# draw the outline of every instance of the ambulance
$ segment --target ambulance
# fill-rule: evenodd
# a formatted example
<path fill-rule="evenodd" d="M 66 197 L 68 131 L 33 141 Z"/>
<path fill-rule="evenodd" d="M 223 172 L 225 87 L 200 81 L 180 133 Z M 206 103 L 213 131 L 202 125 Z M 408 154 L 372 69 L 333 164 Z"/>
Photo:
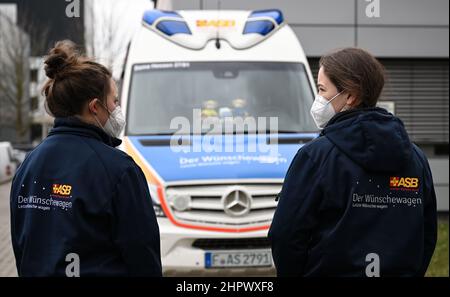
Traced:
<path fill-rule="evenodd" d="M 267 234 L 277 203 L 276 199 L 291 161 L 300 148 L 318 135 L 309 112 L 316 92 L 313 78 L 304 51 L 296 35 L 286 22 L 282 12 L 276 9 L 253 11 L 172 11 L 150 10 L 144 13 L 140 30 L 134 36 L 128 48 L 121 86 L 121 102 L 127 121 L 121 148 L 133 158 L 145 174 L 160 228 L 162 265 L 165 275 L 190 274 L 269 275 L 274 273 L 274 266 Z M 223 124 L 228 119 L 239 119 L 255 123 L 261 119 L 274 120 L 275 129 L 269 124 L 264 130 L 249 124 L 238 130 L 204 128 L 203 122 Z M 212 138 L 221 139 L 212 150 L 203 144 Z M 258 145 L 256 150 L 249 147 L 256 141 Z"/>

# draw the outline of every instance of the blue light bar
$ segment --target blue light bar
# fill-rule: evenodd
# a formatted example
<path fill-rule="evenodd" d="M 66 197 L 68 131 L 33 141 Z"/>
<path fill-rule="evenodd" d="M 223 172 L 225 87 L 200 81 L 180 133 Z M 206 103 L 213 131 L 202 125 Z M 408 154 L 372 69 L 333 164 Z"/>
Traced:
<path fill-rule="evenodd" d="M 264 17 L 269 17 L 275 20 L 278 25 L 279 25 L 284 22 L 284 18 L 283 14 L 280 10 L 276 9 L 271 9 L 269 10 L 263 10 L 253 11 L 249 17 L 249 18 Z"/>
<path fill-rule="evenodd" d="M 152 26 L 156 23 L 156 29 L 165 34 L 171 36 L 177 34 L 187 34 L 191 35 L 192 34 L 187 24 L 184 20 L 178 13 L 173 11 L 153 10 L 149 10 L 144 13 L 143 20 L 148 25 Z"/>
<path fill-rule="evenodd" d="M 272 31 L 273 31 L 275 27 L 273 23 L 271 21 L 265 20 L 260 20 L 258 21 L 248 21 L 245 25 L 243 34 L 247 34 L 254 33 L 259 34 L 264 36 L 268 34 Z"/>
<path fill-rule="evenodd" d="M 176 12 L 171 11 L 153 10 L 148 10 L 144 13 L 143 17 L 143 21 L 147 23 L 149 26 L 153 25 L 155 21 L 162 17 L 165 17 L 180 18 L 181 21 L 182 19 L 182 17 Z"/>
<path fill-rule="evenodd" d="M 156 26 L 157 29 L 163 33 L 169 36 L 171 36 L 177 34 L 187 34 L 192 35 L 192 34 L 186 22 L 182 21 L 176 21 L 169 20 L 165 21 L 160 21 Z"/>

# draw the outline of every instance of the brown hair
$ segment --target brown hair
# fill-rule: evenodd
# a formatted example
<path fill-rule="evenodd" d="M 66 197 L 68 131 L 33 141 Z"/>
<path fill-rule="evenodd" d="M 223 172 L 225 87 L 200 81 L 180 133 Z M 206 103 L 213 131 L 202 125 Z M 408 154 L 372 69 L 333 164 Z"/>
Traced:
<path fill-rule="evenodd" d="M 373 56 L 365 50 L 357 48 L 345 48 L 323 56 L 320 60 L 319 65 L 323 68 L 324 72 L 331 81 L 337 88 L 339 92 L 345 91 L 355 96 L 359 102 L 359 107 L 374 107 L 378 100 L 383 89 L 385 81 L 385 73 L 383 65 Z"/>
<path fill-rule="evenodd" d="M 97 98 L 103 102 L 105 102 L 111 88 L 110 82 L 112 75 L 110 71 L 102 65 L 93 61 L 82 55 L 75 44 L 68 40 L 57 42 L 55 46 L 50 50 L 45 62 L 45 70 L 46 74 L 49 78 L 42 89 L 42 93 L 46 98 L 46 102 L 51 113 L 56 117 L 66 117 L 81 114 L 84 106 L 88 101 Z"/>

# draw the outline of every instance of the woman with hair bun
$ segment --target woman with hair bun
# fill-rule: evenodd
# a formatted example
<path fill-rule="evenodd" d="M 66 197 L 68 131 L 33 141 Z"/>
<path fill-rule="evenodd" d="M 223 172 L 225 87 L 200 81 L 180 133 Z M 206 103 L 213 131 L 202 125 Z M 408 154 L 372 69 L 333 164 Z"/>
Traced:
<path fill-rule="evenodd" d="M 161 276 L 160 243 L 159 231 L 146 180 L 142 171 L 131 157 L 116 148 L 121 142 L 119 138 L 125 123 L 119 104 L 116 85 L 109 70 L 103 66 L 80 54 L 75 44 L 68 40 L 58 42 L 50 51 L 45 61 L 45 69 L 48 79 L 43 88 L 48 112 L 55 117 L 54 126 L 46 139 L 27 156 L 14 177 L 10 196 L 12 242 L 19 276 Z"/>

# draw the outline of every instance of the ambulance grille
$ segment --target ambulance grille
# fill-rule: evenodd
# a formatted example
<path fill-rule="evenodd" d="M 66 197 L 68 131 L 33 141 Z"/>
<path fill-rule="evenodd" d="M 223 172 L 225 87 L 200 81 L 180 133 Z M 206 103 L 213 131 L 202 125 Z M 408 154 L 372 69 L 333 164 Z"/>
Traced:
<path fill-rule="evenodd" d="M 199 223 L 204 225 L 236 227 L 256 226 L 261 225 L 270 224 L 277 205 L 276 197 L 281 190 L 282 183 L 263 183 L 259 184 L 253 183 L 251 184 L 224 184 L 202 185 L 178 186 L 169 186 L 166 191 L 166 198 L 170 207 L 171 211 L 177 220 L 188 223 Z M 235 191 L 241 191 L 245 193 L 246 197 L 251 197 L 251 203 L 248 212 L 238 215 L 225 211 L 225 204 L 222 197 Z M 176 210 L 171 202 L 172 197 L 177 196 L 190 196 L 190 201 L 189 208 L 183 211 Z"/>

